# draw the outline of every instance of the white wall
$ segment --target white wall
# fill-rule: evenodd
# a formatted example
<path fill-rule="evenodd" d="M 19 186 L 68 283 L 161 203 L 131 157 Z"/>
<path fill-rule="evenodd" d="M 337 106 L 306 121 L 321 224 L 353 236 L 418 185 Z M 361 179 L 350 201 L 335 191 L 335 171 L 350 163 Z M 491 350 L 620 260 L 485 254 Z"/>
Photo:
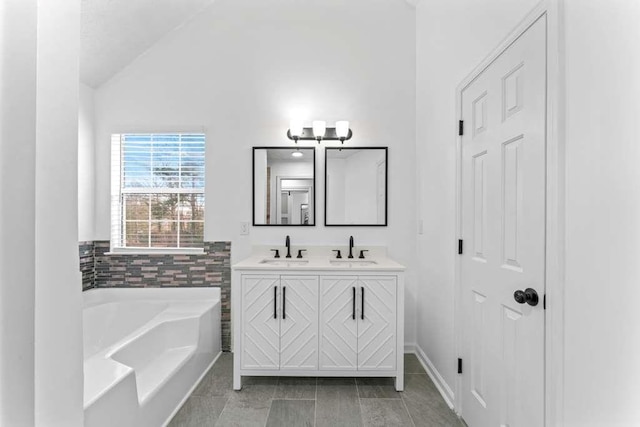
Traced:
<path fill-rule="evenodd" d="M 416 31 L 417 94 L 416 111 L 416 148 L 418 183 L 417 193 L 418 217 L 424 223 L 424 234 L 417 237 L 418 271 L 417 343 L 443 377 L 451 391 L 455 389 L 456 368 L 455 364 L 458 356 L 454 353 L 453 316 L 454 265 L 457 248 L 455 237 L 455 136 L 458 118 L 455 111 L 455 91 L 457 86 L 485 56 L 489 54 L 536 4 L 538 0 L 458 0 L 454 1 L 426 0 L 418 4 Z"/>
<path fill-rule="evenodd" d="M 78 261 L 77 185 L 78 89 L 79 0 L 59 3 L 44 1 L 11 0 L 0 3 L 0 20 L 3 26 L 0 41 L 0 349 L 0 424 L 10 426 L 81 426 L 83 417 L 82 380 L 81 288 Z"/>
<path fill-rule="evenodd" d="M 334 0 L 307 2 L 296 0 L 219 0 L 193 20 L 158 43 L 115 78 L 96 90 L 96 239 L 109 239 L 109 141 L 111 132 L 207 130 L 207 187 L 206 240 L 232 240 L 234 262 L 249 255 L 252 244 L 284 245 L 284 236 L 290 233 L 293 245 L 328 244 L 347 245 L 349 235 L 353 234 L 357 245 L 388 244 L 390 255 L 406 265 L 414 265 L 415 247 L 415 211 L 393 207 L 405 205 L 415 194 L 415 10 L 403 1 L 373 0 Z M 285 135 L 294 109 L 306 120 L 325 119 L 330 124 L 339 119 L 349 119 L 355 136 L 349 144 L 390 146 L 389 185 L 389 228 L 323 228 L 322 205 L 318 204 L 317 226 L 312 228 L 253 227 L 250 236 L 240 236 L 240 221 L 251 221 L 251 146 L 292 145 Z M 413 342 L 416 288 L 411 268 L 408 273 L 406 338 Z M 323 193 L 323 152 L 321 148 L 318 152 L 317 187 L 318 201 Z M 318 146 L 313 141 L 304 146 Z"/>
<path fill-rule="evenodd" d="M 566 205 L 565 374 L 565 422 L 567 426 L 640 426 L 640 365 L 640 330 L 638 316 L 638 302 L 640 298 L 640 179 L 640 141 L 638 127 L 640 114 L 640 2 L 633 0 L 565 0 L 566 68 Z"/>
<path fill-rule="evenodd" d="M 0 2 L 0 20 L 2 29 L 0 39 L 0 379 L 0 425 L 21 427 L 34 425 L 34 302 L 35 276 L 34 269 L 35 247 L 35 203 L 34 199 L 35 183 L 36 61 L 37 17 L 35 0 L 10 0 Z"/>
<path fill-rule="evenodd" d="M 81 277 L 79 271 L 78 246 L 78 131 L 80 0 L 57 2 L 38 0 L 37 81 L 36 153 L 35 231 L 35 426 L 81 426 L 83 422 L 83 374 Z"/>
<path fill-rule="evenodd" d="M 94 90 L 88 86 L 81 83 L 79 95 L 78 138 L 78 238 L 81 242 L 93 239 L 94 233 L 95 199 L 94 194 L 95 190 L 94 155 Z"/>

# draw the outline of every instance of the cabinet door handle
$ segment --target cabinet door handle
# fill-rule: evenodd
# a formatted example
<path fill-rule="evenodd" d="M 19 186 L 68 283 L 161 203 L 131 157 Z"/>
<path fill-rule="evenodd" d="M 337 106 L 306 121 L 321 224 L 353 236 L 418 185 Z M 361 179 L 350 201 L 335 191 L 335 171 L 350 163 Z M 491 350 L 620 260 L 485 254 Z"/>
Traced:
<path fill-rule="evenodd" d="M 285 303 L 286 303 L 286 286 L 283 287 L 282 307 L 283 311 L 282 312 L 282 318 L 285 319 L 286 319 Z"/>
<path fill-rule="evenodd" d="M 365 292 L 364 287 L 361 287 L 361 319 L 364 320 L 364 308 L 365 304 L 364 300 L 365 296 Z"/>
<path fill-rule="evenodd" d="M 275 286 L 274 289 L 274 319 L 277 319 L 277 286 Z"/>
<path fill-rule="evenodd" d="M 352 319 L 355 320 L 356 318 L 356 287 L 352 287 Z"/>

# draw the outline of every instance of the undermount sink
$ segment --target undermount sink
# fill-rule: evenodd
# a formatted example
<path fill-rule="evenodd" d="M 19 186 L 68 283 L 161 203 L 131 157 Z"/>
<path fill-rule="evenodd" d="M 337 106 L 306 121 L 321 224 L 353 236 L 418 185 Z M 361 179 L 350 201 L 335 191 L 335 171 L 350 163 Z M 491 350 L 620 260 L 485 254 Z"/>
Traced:
<path fill-rule="evenodd" d="M 308 264 L 309 260 L 291 259 L 287 260 L 275 259 L 264 259 L 259 263 L 274 266 L 289 267 L 303 265 Z"/>
<path fill-rule="evenodd" d="M 344 267 L 359 267 L 372 266 L 377 264 L 377 262 L 369 260 L 357 260 L 353 259 L 347 260 L 342 260 L 334 259 L 329 261 L 330 265 Z"/>

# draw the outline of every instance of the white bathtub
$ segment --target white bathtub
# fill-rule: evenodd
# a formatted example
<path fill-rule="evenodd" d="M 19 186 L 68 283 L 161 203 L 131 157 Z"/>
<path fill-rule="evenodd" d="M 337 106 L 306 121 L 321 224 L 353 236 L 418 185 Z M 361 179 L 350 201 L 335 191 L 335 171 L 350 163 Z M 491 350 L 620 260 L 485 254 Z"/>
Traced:
<path fill-rule="evenodd" d="M 165 425 L 211 366 L 220 353 L 221 347 L 220 316 L 220 288 L 148 289 L 94 289 L 84 292 L 83 326 L 84 352 L 84 410 L 86 427 L 118 426 L 155 427 Z"/>

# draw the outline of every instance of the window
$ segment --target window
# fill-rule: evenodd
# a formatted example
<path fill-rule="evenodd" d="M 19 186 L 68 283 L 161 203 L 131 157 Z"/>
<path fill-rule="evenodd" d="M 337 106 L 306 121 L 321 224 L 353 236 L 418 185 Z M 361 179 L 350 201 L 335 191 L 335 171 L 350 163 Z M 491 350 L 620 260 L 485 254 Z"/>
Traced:
<path fill-rule="evenodd" d="M 152 249 L 157 248 L 202 248 L 204 231 L 204 174 L 205 134 L 179 134 L 112 134 L 112 213 L 111 250 L 122 248 Z"/>

